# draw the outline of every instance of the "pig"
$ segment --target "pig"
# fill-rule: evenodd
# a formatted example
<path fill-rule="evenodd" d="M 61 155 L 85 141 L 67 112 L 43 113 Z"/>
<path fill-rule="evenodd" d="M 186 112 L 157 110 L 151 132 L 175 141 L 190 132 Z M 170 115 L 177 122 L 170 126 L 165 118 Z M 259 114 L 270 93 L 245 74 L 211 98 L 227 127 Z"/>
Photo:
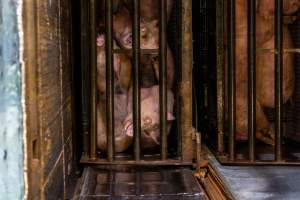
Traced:
<path fill-rule="evenodd" d="M 148 150 L 156 148 L 160 145 L 160 134 L 159 125 L 160 121 L 159 94 L 159 87 L 160 86 L 156 85 L 148 88 L 141 88 L 141 145 L 143 150 Z M 127 114 L 125 121 L 123 128 L 125 133 L 128 137 L 133 137 L 133 127 L 132 104 L 132 94 L 130 91 L 127 109 Z M 169 133 L 172 121 L 176 118 L 173 116 L 174 98 L 173 93 L 169 90 L 167 90 L 167 131 L 168 135 Z"/>
<path fill-rule="evenodd" d="M 115 117 L 114 115 L 115 139 L 115 152 L 122 152 L 126 150 L 132 143 L 132 139 L 122 132 L 122 124 L 127 114 L 126 108 L 127 104 L 128 96 L 127 94 L 129 89 L 131 73 L 131 64 L 130 60 L 126 55 L 122 54 L 114 54 L 114 67 L 115 89 L 116 93 L 114 97 L 114 109 Z M 97 38 L 97 86 L 99 94 L 98 96 L 97 111 L 97 148 L 105 152 L 107 148 L 106 119 L 106 69 L 105 62 L 106 64 L 105 49 L 105 34 L 99 34 Z M 116 44 L 113 45 L 117 48 Z"/>
<path fill-rule="evenodd" d="M 257 54 L 257 92 L 259 101 L 263 107 L 275 108 L 275 93 L 274 86 L 275 76 L 274 78 L 275 69 L 274 54 L 271 52 L 262 52 Z M 294 73 L 294 56 L 292 53 L 288 53 L 284 52 L 283 57 L 283 103 L 290 99 L 293 93 L 294 89 L 295 80 Z M 265 19 L 271 19 L 270 24 L 274 24 L 274 0 L 261 0 L 261 1 L 258 7 L 258 16 Z M 291 15 L 299 9 L 300 5 L 300 0 L 283 0 L 283 15 Z M 287 27 L 287 23 L 291 23 L 293 19 L 289 21 L 284 21 L 283 28 L 283 49 L 293 49 L 293 44 L 290 32 Z M 274 28 L 270 30 L 272 37 L 267 39 L 260 44 L 258 44 L 258 48 L 263 49 L 267 49 L 271 50 L 275 48 L 274 41 L 275 37 L 274 32 Z"/>
<path fill-rule="evenodd" d="M 275 71 L 274 52 L 262 52 L 257 55 L 257 68 L 256 72 L 257 82 L 257 97 L 261 105 L 261 106 L 265 107 L 274 108 L 275 104 Z M 285 52 L 283 54 L 283 101 L 284 103 L 291 98 L 293 93 L 295 84 L 294 67 L 294 54 Z M 285 24 L 283 27 L 283 49 L 292 49 L 293 45 L 291 36 L 287 26 Z M 270 40 L 261 45 L 261 49 L 274 49 L 274 35 Z"/>
<path fill-rule="evenodd" d="M 248 120 L 247 116 L 248 112 L 247 91 L 247 33 L 248 29 L 247 24 L 247 8 L 246 1 L 238 0 L 236 3 L 236 46 L 236 80 L 237 84 L 236 89 L 236 140 L 247 140 L 248 124 L 247 126 Z M 274 107 L 274 53 L 257 53 L 256 74 L 257 87 L 256 112 L 256 137 L 267 144 L 274 145 L 274 126 L 268 121 L 266 116 L 263 111 L 263 107 Z M 257 22 L 256 33 L 256 44 L 258 49 L 274 49 L 274 0 L 260 0 L 257 5 L 257 13 L 256 18 Z M 290 98 L 293 92 L 294 88 L 293 55 L 285 53 L 283 59 L 284 59 L 283 74 L 283 94 L 284 102 Z M 299 0 L 283 0 L 283 14 L 289 15 L 297 11 L 299 6 Z M 292 48 L 292 43 L 289 31 L 286 26 L 283 27 L 284 35 L 284 48 Z"/>
<path fill-rule="evenodd" d="M 125 8 L 124 8 L 118 12 L 114 15 L 114 25 L 113 29 L 115 38 L 123 49 L 132 49 L 132 22 L 129 11 Z M 159 35 L 159 31 L 158 27 L 157 20 L 147 21 L 141 20 L 140 25 L 140 49 L 159 49 L 158 41 Z M 168 88 L 172 88 L 174 81 L 174 61 L 172 53 L 168 45 L 167 46 L 167 72 L 168 70 L 167 79 Z M 151 64 L 153 67 L 156 75 L 155 79 L 159 80 L 159 68 L 157 56 L 142 54 L 141 59 L 141 67 Z M 145 76 L 148 74 L 142 74 Z"/>
<path fill-rule="evenodd" d="M 248 61 L 247 40 L 248 29 L 247 24 L 247 1 L 241 0 L 237 0 L 236 3 L 236 51 L 235 55 L 236 61 L 236 72 L 235 76 L 236 80 L 236 129 L 235 140 L 248 140 L 248 80 L 247 78 L 248 76 L 247 59 Z M 274 128 L 268 121 L 259 102 L 256 100 L 256 138 L 268 144 L 273 145 L 274 143 Z"/>
<path fill-rule="evenodd" d="M 148 88 L 141 88 L 141 142 L 143 150 L 150 150 L 155 148 L 160 145 L 159 115 L 159 86 L 155 86 Z M 115 139 L 115 152 L 122 152 L 126 150 L 133 142 L 133 126 L 132 103 L 132 90 L 127 94 L 115 94 L 114 110 L 115 116 L 114 115 Z M 105 102 L 101 98 L 97 107 L 97 146 L 101 151 L 106 151 L 107 147 L 106 120 L 106 109 Z M 168 89 L 167 94 L 168 101 L 167 108 L 167 117 L 168 135 L 170 130 L 172 121 L 176 118 L 173 115 L 174 100 L 174 96 L 172 92 Z"/>
<path fill-rule="evenodd" d="M 123 54 L 114 54 L 113 62 L 114 66 L 115 88 L 125 93 L 128 91 L 130 85 L 132 68 L 131 62 L 129 57 Z M 105 46 L 105 35 L 103 34 L 99 34 L 97 38 L 97 81 L 98 91 L 100 95 L 100 96 L 105 97 L 106 82 L 106 67 Z M 114 48 L 118 48 L 115 42 L 114 43 Z"/>

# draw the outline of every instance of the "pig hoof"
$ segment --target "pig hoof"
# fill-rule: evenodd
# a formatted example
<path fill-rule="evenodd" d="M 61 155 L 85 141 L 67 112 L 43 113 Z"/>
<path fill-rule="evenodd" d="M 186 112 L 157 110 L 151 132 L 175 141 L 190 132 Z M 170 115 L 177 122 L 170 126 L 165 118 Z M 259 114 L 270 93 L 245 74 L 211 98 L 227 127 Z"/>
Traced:
<path fill-rule="evenodd" d="M 267 136 L 267 135 L 261 133 L 263 132 L 258 132 L 257 135 L 257 139 L 265 143 L 266 144 L 273 146 L 275 145 L 274 140 L 275 139 L 271 139 L 273 138 Z"/>
<path fill-rule="evenodd" d="M 267 133 L 267 137 L 268 136 L 273 140 L 275 140 L 275 129 L 273 124 L 272 123 L 269 127 L 269 129 Z"/>

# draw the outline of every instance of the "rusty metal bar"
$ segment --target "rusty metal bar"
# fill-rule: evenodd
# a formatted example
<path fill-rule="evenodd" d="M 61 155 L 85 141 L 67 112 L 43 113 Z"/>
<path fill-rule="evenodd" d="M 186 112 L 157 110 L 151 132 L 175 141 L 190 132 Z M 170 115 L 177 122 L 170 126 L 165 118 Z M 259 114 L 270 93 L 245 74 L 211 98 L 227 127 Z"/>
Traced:
<path fill-rule="evenodd" d="M 141 156 L 140 154 L 141 150 L 140 140 L 141 136 L 141 107 L 140 100 L 141 102 L 140 93 L 140 75 L 139 77 L 140 71 L 139 73 L 140 66 L 139 68 L 140 60 L 140 7 L 140 1 L 138 0 L 134 0 L 133 3 L 133 28 L 132 26 L 133 34 L 133 109 L 134 141 L 134 157 L 136 161 L 139 161 Z"/>
<path fill-rule="evenodd" d="M 255 80 L 256 72 L 256 0 L 248 0 L 248 55 L 248 130 L 249 152 L 249 160 L 250 162 L 254 162 L 255 158 L 255 141 L 256 125 L 255 121 L 256 117 L 256 84 Z"/>
<path fill-rule="evenodd" d="M 217 50 L 216 48 L 217 58 L 217 124 L 218 142 L 217 140 L 218 152 L 222 155 L 224 152 L 224 118 L 225 120 L 224 113 L 224 80 L 224 46 L 224 1 L 222 0 L 217 0 L 216 3 L 217 8 L 216 9 L 216 19 L 217 17 L 216 24 L 216 42 Z"/>
<path fill-rule="evenodd" d="M 282 68 L 283 64 L 283 24 L 282 9 L 283 5 L 282 4 L 282 0 L 276 0 L 275 3 L 275 48 L 276 50 L 275 57 L 275 108 L 276 106 L 275 113 L 275 135 L 276 133 L 275 142 L 275 160 L 277 161 L 281 161 L 282 159 L 282 134 L 283 130 L 282 123 L 282 107 L 283 101 L 282 92 L 283 80 L 282 78 L 283 72 Z"/>
<path fill-rule="evenodd" d="M 96 158 L 96 140 L 97 142 L 96 134 L 97 130 L 96 107 L 97 95 L 96 97 L 97 91 L 96 87 L 97 69 L 97 61 L 96 34 L 96 4 L 95 0 L 90 0 L 90 39 L 91 45 L 90 43 L 91 50 L 90 54 L 91 64 L 90 62 L 91 70 L 91 74 L 90 78 L 91 84 L 91 97 L 90 101 L 91 105 L 91 110 L 90 114 L 91 118 L 90 117 L 91 122 L 90 126 L 90 159 L 95 160 Z"/>
<path fill-rule="evenodd" d="M 85 164 L 104 165 L 124 165 L 125 168 L 125 165 L 147 166 L 192 166 L 193 163 L 191 162 L 183 162 L 179 160 L 169 159 L 164 161 L 162 160 L 142 160 L 138 161 L 132 160 L 120 160 L 108 161 L 105 159 L 97 159 L 94 161 L 89 160 L 91 159 L 87 159 L 83 157 L 81 159 L 81 163 Z"/>
<path fill-rule="evenodd" d="M 158 49 L 141 49 L 139 50 L 141 54 L 147 54 L 158 55 L 159 53 Z M 115 49 L 114 48 L 113 53 L 120 54 L 122 53 L 127 54 L 131 54 L 133 52 L 132 49 L 124 49 L 120 48 L 122 49 Z"/>
<path fill-rule="evenodd" d="M 228 128 L 229 134 L 229 160 L 234 161 L 235 159 L 235 124 L 236 126 L 235 119 L 235 114 L 236 110 L 235 108 L 236 104 L 235 85 L 236 87 L 235 70 L 235 31 L 236 33 L 235 26 L 235 0 L 228 0 L 228 77 L 228 84 L 229 88 L 228 89 L 228 110 L 229 130 Z"/>
<path fill-rule="evenodd" d="M 167 43 L 166 34 L 166 29 L 167 11 L 166 0 L 161 0 L 160 3 L 160 21 L 159 25 L 160 27 L 159 36 L 160 60 L 159 81 L 159 85 L 160 91 L 159 89 L 160 99 L 160 123 L 161 145 L 161 159 L 166 161 L 168 152 L 167 148 L 167 69 L 166 64 L 167 46 L 166 41 Z"/>
<path fill-rule="evenodd" d="M 81 12 L 82 10 L 81 17 L 81 58 L 82 56 L 81 63 L 81 87 L 82 109 L 81 111 L 82 115 L 82 121 L 83 143 L 83 154 L 84 156 L 88 155 L 89 150 L 88 146 L 89 142 L 89 125 L 88 106 L 88 99 L 87 82 L 88 78 L 87 67 L 85 66 L 89 66 L 88 57 L 88 52 L 89 52 L 87 47 L 86 40 L 87 42 L 89 37 L 88 34 L 88 8 L 87 4 L 88 2 L 84 0 L 81 0 Z"/>
<path fill-rule="evenodd" d="M 113 12 L 113 1 L 109 0 L 106 0 L 105 4 L 106 10 L 105 8 L 106 14 L 106 45 L 105 43 L 106 51 L 106 107 L 107 113 L 106 111 L 107 125 L 107 146 L 108 160 L 113 162 L 114 158 L 114 79 L 113 58 L 113 41 L 112 37 L 113 31 L 112 32 L 113 26 L 112 16 Z"/>

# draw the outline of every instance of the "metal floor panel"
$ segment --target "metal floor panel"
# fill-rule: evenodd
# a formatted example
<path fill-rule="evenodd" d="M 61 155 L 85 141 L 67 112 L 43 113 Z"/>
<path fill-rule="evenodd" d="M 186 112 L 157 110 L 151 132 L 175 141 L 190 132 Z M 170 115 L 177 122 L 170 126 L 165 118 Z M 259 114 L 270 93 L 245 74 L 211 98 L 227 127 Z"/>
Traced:
<path fill-rule="evenodd" d="M 130 169 L 119 171 L 121 170 L 107 170 L 92 168 L 90 167 L 85 169 L 81 191 L 77 199 L 82 200 L 133 200 L 137 199 L 146 200 L 198 200 L 205 199 L 206 196 L 198 182 L 194 177 L 191 170 L 185 169 L 139 168 Z"/>

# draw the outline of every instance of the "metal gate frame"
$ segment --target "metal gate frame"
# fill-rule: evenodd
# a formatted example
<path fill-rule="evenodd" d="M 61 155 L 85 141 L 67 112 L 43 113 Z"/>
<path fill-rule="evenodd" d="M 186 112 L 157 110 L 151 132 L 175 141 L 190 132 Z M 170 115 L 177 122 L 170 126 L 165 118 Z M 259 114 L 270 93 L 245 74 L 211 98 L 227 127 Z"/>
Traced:
<path fill-rule="evenodd" d="M 182 25 L 180 28 L 181 43 L 185 45 L 180 45 L 180 58 L 175 58 L 180 60 L 181 70 L 181 76 L 176 78 L 180 81 L 178 94 L 180 103 L 179 134 L 181 138 L 179 142 L 180 150 L 180 155 L 178 159 L 169 159 L 167 149 L 168 146 L 167 141 L 166 111 L 167 107 L 166 78 L 167 74 L 166 67 L 166 32 L 166 0 L 161 0 L 160 7 L 161 12 L 160 17 L 160 46 L 159 50 L 160 64 L 160 73 L 162 76 L 160 83 L 160 108 L 163 112 L 160 113 L 161 149 L 160 158 L 156 160 L 143 160 L 141 157 L 140 136 L 141 138 L 140 114 L 139 73 L 139 63 L 141 51 L 147 51 L 139 48 L 139 4 L 139 0 L 133 0 L 133 8 L 134 12 L 133 19 L 133 48 L 132 52 L 133 56 L 133 110 L 134 132 L 134 154 L 132 160 L 122 160 L 116 159 L 114 149 L 114 125 L 113 121 L 114 117 L 113 112 L 114 91 L 113 74 L 113 56 L 114 52 L 112 42 L 112 16 L 113 4 L 111 0 L 106 0 L 106 29 L 106 68 L 107 114 L 108 145 L 107 154 L 107 159 L 101 159 L 97 157 L 96 140 L 97 135 L 96 112 L 96 71 L 97 67 L 96 36 L 96 0 L 81 0 L 81 6 L 82 10 L 81 17 L 81 37 L 82 61 L 81 65 L 82 83 L 82 122 L 83 144 L 83 153 L 81 159 L 81 163 L 91 164 L 114 165 L 193 165 L 193 159 L 197 157 L 195 149 L 197 145 L 195 141 L 196 132 L 192 125 L 192 64 L 192 0 L 180 0 L 178 1 L 181 12 L 180 19 Z M 198 147 L 201 145 L 198 140 Z"/>

